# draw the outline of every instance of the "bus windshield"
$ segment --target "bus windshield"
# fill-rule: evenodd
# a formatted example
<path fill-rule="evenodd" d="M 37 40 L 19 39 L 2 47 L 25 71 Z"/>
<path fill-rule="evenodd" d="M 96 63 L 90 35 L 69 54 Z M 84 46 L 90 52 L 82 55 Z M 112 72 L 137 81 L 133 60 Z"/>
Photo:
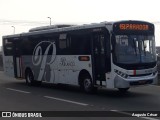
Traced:
<path fill-rule="evenodd" d="M 156 60 L 155 46 L 155 42 L 154 35 L 116 35 L 115 38 L 115 45 L 114 49 L 115 53 L 115 61 L 116 63 L 125 64 L 131 64 L 148 63 L 155 62 Z"/>

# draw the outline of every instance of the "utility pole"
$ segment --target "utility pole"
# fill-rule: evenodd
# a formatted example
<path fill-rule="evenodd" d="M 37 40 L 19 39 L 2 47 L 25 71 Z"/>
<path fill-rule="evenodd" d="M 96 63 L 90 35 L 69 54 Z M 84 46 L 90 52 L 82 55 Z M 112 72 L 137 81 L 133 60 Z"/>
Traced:
<path fill-rule="evenodd" d="M 13 34 L 15 34 L 15 27 L 14 26 L 10 26 L 13 27 Z"/>
<path fill-rule="evenodd" d="M 51 17 L 46 17 L 50 19 L 50 27 L 51 25 Z"/>

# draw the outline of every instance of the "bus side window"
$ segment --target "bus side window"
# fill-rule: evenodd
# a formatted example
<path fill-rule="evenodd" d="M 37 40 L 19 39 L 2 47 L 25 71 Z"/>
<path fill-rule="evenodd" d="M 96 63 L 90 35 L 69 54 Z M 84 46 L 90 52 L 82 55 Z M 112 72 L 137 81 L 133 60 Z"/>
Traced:
<path fill-rule="evenodd" d="M 71 49 L 70 47 L 72 54 L 76 55 L 75 54 L 79 55 L 83 55 L 86 54 L 84 55 L 91 54 L 91 38 L 89 34 L 82 34 L 84 35 L 80 34 L 82 35 L 77 34 L 73 34 L 71 37 Z"/>
<path fill-rule="evenodd" d="M 67 47 L 67 43 L 66 39 L 60 39 L 59 42 L 59 48 L 61 49 L 65 49 Z"/>
<path fill-rule="evenodd" d="M 13 43 L 8 40 L 9 39 L 4 39 L 3 43 L 4 45 L 4 53 L 7 57 L 8 56 L 13 54 Z"/>
<path fill-rule="evenodd" d="M 71 54 L 69 52 L 70 42 L 70 38 L 66 33 L 64 34 L 60 34 L 59 37 L 58 48 L 59 46 L 58 53 L 59 54 L 63 55 L 67 54 Z"/>
<path fill-rule="evenodd" d="M 67 34 L 60 34 L 59 37 L 59 48 L 61 49 L 65 49 L 67 46 L 67 41 L 66 40 Z"/>
<path fill-rule="evenodd" d="M 23 37 L 22 39 L 21 46 L 23 46 L 22 53 L 24 55 L 32 55 L 33 54 L 33 50 L 32 39 L 29 37 Z"/>

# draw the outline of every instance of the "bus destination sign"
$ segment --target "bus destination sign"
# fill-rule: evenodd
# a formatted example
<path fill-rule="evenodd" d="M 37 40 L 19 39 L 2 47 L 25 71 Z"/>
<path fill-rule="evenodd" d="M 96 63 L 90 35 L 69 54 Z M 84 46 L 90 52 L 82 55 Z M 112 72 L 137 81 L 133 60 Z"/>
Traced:
<path fill-rule="evenodd" d="M 128 23 L 130 24 L 126 23 L 122 23 L 120 24 L 119 25 L 119 29 L 122 30 L 145 30 L 143 31 L 149 30 L 149 25 L 145 24 L 136 24 Z"/>

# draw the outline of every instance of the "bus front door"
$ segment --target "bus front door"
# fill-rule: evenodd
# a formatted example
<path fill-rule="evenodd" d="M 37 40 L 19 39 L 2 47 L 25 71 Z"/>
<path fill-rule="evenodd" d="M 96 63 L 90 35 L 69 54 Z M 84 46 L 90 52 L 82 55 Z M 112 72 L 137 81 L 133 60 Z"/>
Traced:
<path fill-rule="evenodd" d="M 93 37 L 93 50 L 92 48 L 93 52 L 93 76 L 94 80 L 93 78 L 94 81 L 93 81 L 95 85 L 98 84 L 96 85 L 101 85 L 102 87 L 102 81 L 105 81 L 105 65 L 106 67 L 105 58 L 105 39 L 104 34 L 100 34 L 101 33 L 97 34 L 94 34 Z"/>

